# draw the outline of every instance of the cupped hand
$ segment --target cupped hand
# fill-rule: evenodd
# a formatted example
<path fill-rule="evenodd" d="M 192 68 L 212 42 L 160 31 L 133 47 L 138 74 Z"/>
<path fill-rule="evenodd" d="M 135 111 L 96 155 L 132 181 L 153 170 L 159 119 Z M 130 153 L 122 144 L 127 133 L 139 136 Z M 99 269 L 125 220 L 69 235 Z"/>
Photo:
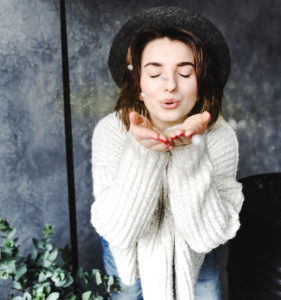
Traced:
<path fill-rule="evenodd" d="M 154 130 L 150 121 L 145 117 L 134 111 L 129 114 L 130 124 L 130 130 L 133 136 L 140 144 L 149 149 L 155 151 L 162 152 L 170 150 L 172 141 L 169 139 L 164 135 L 160 134 L 155 130 Z"/>
<path fill-rule="evenodd" d="M 172 138 L 173 144 L 174 146 L 178 146 L 187 145 L 191 143 L 191 139 L 193 135 L 198 134 L 203 134 L 206 129 L 209 122 L 211 118 L 211 114 L 209 112 L 205 111 L 205 112 L 193 115 L 189 117 L 182 123 L 180 127 L 177 128 L 170 132 L 169 133 L 168 137 Z"/>

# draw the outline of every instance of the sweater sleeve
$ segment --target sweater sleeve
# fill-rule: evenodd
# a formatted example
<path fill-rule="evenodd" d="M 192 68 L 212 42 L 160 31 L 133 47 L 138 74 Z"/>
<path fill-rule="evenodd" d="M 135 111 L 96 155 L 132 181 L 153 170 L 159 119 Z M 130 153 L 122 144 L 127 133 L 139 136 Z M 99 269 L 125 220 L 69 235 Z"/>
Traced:
<path fill-rule="evenodd" d="M 91 221 L 98 233 L 102 236 L 110 243 L 111 247 L 116 247 L 120 249 L 127 249 L 135 246 L 137 241 L 146 231 L 149 227 L 155 210 L 158 204 L 158 198 L 160 193 L 161 177 L 166 165 L 168 161 L 168 157 L 167 153 L 153 151 L 146 148 L 139 144 L 131 134 L 130 131 L 126 132 L 121 122 L 115 114 L 110 114 L 98 123 L 94 131 L 92 141 L 92 170 L 95 200 L 91 209 Z"/>
<path fill-rule="evenodd" d="M 203 135 L 203 142 L 199 145 L 192 144 L 173 150 L 168 168 L 168 185 L 170 202 L 176 229 L 186 241 L 193 250 L 200 253 L 208 252 L 221 244 L 234 237 L 240 225 L 239 218 L 239 214 L 244 198 L 242 192 L 242 185 L 236 181 L 236 176 L 238 160 L 238 144 L 235 134 L 229 125 L 220 117 L 213 129 Z"/>

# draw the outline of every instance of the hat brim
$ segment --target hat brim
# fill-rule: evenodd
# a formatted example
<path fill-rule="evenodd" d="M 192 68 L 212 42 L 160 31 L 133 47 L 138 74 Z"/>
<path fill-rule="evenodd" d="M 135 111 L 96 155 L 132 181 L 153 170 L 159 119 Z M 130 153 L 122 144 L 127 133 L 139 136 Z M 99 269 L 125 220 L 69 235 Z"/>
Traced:
<path fill-rule="evenodd" d="M 172 27 L 179 27 L 191 32 L 201 40 L 205 46 L 210 57 L 215 60 L 216 68 L 219 72 L 218 76 L 221 86 L 224 87 L 227 81 L 230 71 L 231 60 L 229 50 L 225 40 L 222 34 L 212 22 L 203 16 L 190 10 L 177 7 L 156 7 L 132 18 L 123 25 L 113 40 L 108 59 L 108 65 L 113 79 L 120 88 L 122 86 L 123 76 L 126 66 L 126 58 L 128 49 L 134 36 L 148 27 L 155 27 L 161 29 Z"/>

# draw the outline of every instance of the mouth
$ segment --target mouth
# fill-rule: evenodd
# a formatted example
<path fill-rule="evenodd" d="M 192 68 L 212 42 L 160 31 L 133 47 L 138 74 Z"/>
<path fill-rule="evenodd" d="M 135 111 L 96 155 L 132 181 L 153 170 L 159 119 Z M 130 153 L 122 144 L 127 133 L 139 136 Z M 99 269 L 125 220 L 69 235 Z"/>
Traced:
<path fill-rule="evenodd" d="M 162 107 L 166 109 L 173 109 L 177 107 L 179 105 L 180 101 L 175 99 L 165 99 L 160 102 Z"/>

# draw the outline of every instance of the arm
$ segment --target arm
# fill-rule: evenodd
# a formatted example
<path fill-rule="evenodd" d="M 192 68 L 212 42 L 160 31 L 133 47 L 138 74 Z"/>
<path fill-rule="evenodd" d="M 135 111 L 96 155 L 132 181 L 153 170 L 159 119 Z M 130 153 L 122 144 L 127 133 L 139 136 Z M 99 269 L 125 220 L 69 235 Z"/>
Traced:
<path fill-rule="evenodd" d="M 172 152 L 171 160 L 168 169 L 168 180 L 169 196 L 176 229 L 179 233 L 187 242 L 194 251 L 199 252 L 208 252 L 221 244 L 234 237 L 240 225 L 239 218 L 239 212 L 241 208 L 243 200 L 243 195 L 241 191 L 241 184 L 236 181 L 236 175 L 238 160 L 238 145 L 234 132 L 224 120 L 220 118 L 214 128 L 208 133 L 203 135 L 204 142 L 199 146 L 190 145 L 179 148 L 175 148 Z"/>
<path fill-rule="evenodd" d="M 168 155 L 164 152 L 158 152 L 147 149 L 141 145 L 134 139 L 129 131 L 126 133 L 121 124 L 115 115 L 111 114 L 99 122 L 94 131 L 92 142 L 92 171 L 94 186 L 94 191 L 95 201 L 92 206 L 91 213 L 91 221 L 97 232 L 101 235 L 109 242 L 112 247 L 117 247 L 121 249 L 126 249 L 134 246 L 139 238 L 146 232 L 158 203 L 162 173 L 167 163 Z"/>

